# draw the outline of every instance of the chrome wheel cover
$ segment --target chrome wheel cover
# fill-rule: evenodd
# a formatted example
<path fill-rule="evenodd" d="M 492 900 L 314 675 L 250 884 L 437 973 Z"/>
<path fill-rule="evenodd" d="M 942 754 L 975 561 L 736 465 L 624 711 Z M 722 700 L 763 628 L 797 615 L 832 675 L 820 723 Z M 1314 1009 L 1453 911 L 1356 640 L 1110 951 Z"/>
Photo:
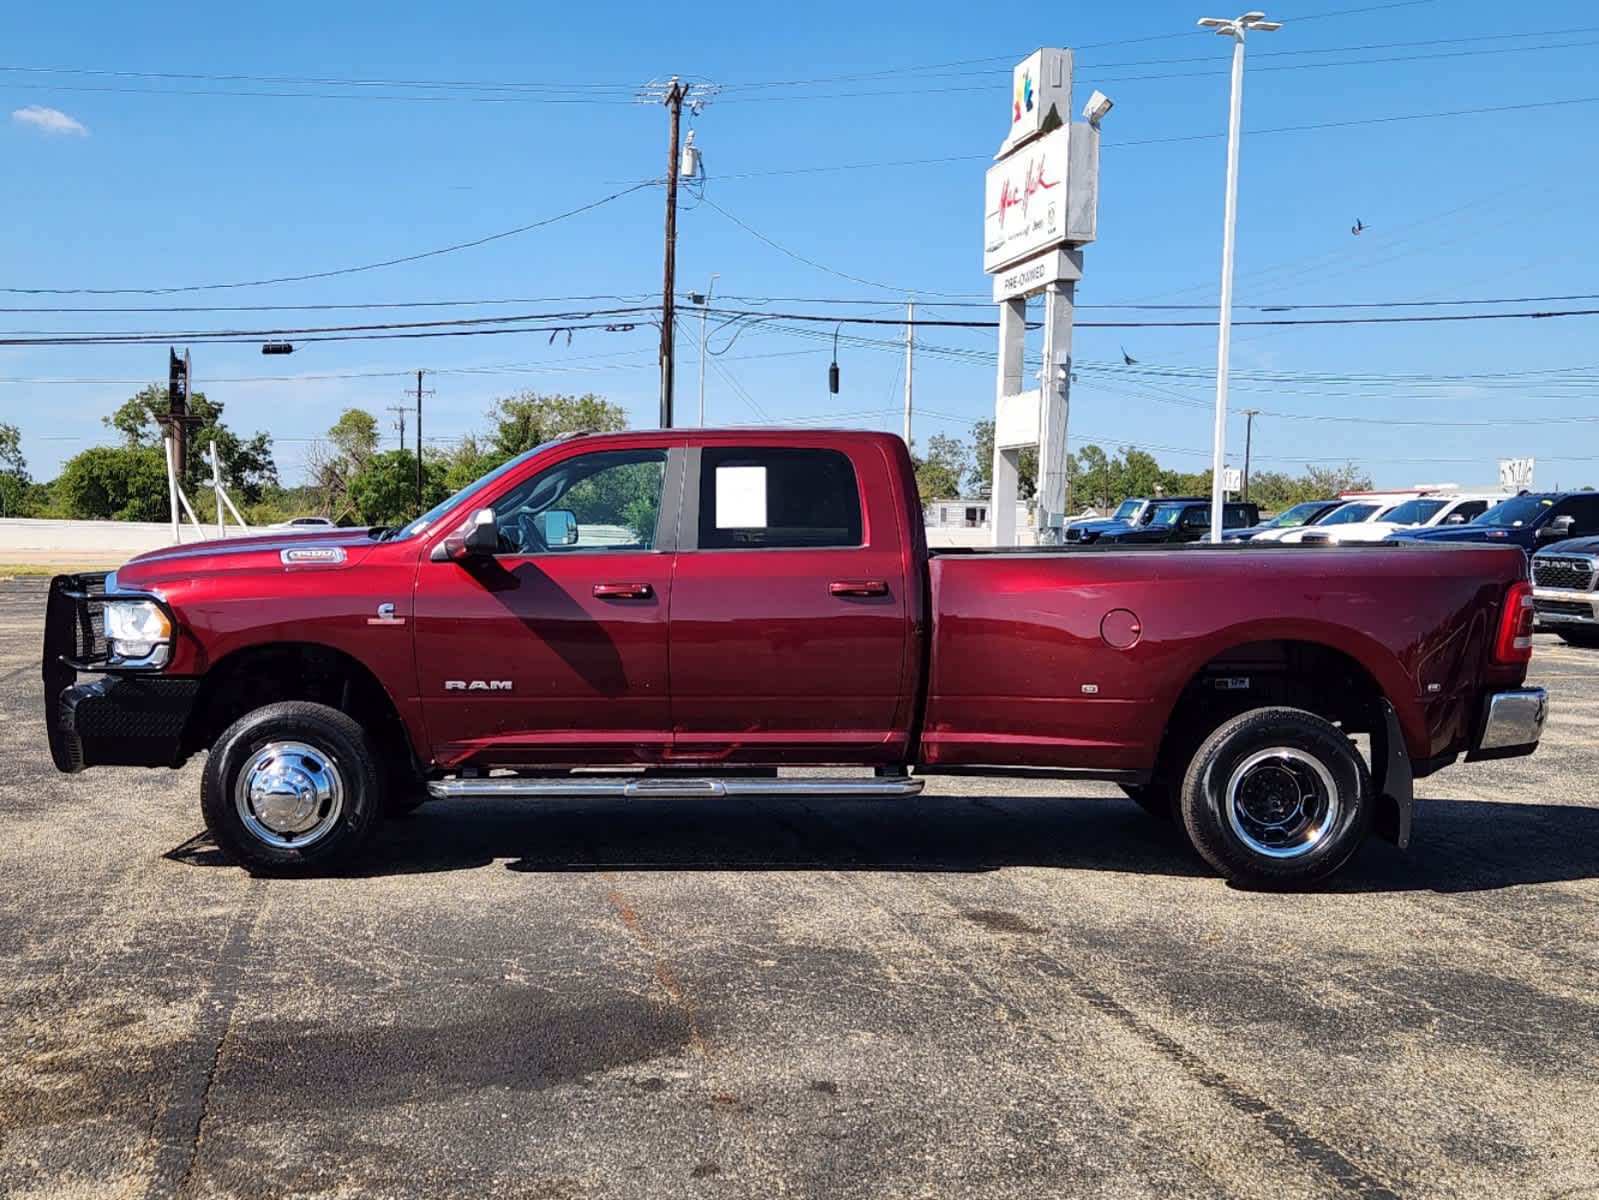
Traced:
<path fill-rule="evenodd" d="M 298 741 L 269 742 L 255 750 L 239 772 L 235 787 L 235 803 L 240 820 L 253 837 L 275 848 L 298 849 L 310 846 L 327 835 L 341 818 L 345 800 L 344 780 L 336 763 L 328 753 Z"/>
<path fill-rule="evenodd" d="M 1253 852 L 1274 859 L 1293 859 L 1309 853 L 1327 839 L 1341 814 L 1342 802 L 1333 774 L 1320 759 L 1295 747 L 1274 747 L 1249 755 L 1233 770 L 1227 782 L 1223 800 L 1227 821 L 1234 834 Z"/>

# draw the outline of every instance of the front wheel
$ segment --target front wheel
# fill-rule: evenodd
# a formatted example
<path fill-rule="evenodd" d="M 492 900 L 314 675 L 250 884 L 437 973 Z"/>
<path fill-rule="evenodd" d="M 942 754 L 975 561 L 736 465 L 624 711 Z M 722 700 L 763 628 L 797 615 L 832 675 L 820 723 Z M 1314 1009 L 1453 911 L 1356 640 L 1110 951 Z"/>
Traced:
<path fill-rule="evenodd" d="M 361 727 L 345 713 L 323 705 L 294 701 L 270 704 L 244 715 L 224 732 L 210 751 L 202 778 L 201 807 L 209 831 L 223 852 L 251 870 L 281 874 L 309 874 L 336 870 L 348 864 L 373 831 L 381 810 L 382 776 L 379 761 Z"/>
<path fill-rule="evenodd" d="M 1334 873 L 1355 853 L 1371 826 L 1373 806 L 1368 768 L 1345 733 L 1325 719 L 1304 710 L 1276 707 L 1251 710 L 1221 725 L 1199 746 L 1185 774 L 1180 798 L 1183 821 L 1196 850 L 1228 879 L 1256 886 L 1285 888 L 1308 884 Z"/>

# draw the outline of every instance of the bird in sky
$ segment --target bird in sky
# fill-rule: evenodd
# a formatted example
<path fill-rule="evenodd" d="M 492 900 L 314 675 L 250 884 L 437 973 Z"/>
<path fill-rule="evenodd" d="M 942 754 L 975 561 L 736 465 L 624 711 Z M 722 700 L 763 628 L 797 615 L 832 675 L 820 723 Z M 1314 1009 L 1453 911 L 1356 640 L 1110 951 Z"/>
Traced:
<path fill-rule="evenodd" d="M 1351 233 L 1357 236 L 1361 234 L 1366 228 L 1362 220 L 1358 218 L 1351 228 Z"/>
<path fill-rule="evenodd" d="M 1127 354 L 1125 347 L 1121 347 L 1121 351 L 1125 366 L 1126 365 L 1135 365 L 1138 361 Z"/>

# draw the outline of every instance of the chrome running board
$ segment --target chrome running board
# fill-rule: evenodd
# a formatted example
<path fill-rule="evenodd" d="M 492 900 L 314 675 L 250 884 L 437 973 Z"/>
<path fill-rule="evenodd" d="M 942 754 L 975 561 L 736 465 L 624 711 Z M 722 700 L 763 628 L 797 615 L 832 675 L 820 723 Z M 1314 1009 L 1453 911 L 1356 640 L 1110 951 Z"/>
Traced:
<path fill-rule="evenodd" d="M 707 778 L 635 777 L 569 777 L 554 779 L 503 777 L 459 778 L 429 781 L 426 788 L 432 798 L 539 798 L 584 799 L 654 798 L 673 799 L 732 797 L 819 796 L 894 798 L 913 796 L 921 792 L 926 781 L 908 776 L 843 779 L 746 777 Z"/>

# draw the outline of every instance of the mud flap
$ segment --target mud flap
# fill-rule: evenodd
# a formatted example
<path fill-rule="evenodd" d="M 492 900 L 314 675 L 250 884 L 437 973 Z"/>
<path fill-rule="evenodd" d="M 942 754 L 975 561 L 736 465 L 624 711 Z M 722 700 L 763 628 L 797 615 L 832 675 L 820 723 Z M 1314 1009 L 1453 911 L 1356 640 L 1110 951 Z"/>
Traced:
<path fill-rule="evenodd" d="M 1414 793 L 1412 767 L 1395 709 L 1389 701 L 1384 699 L 1379 702 L 1383 725 L 1372 732 L 1371 747 L 1373 788 L 1377 801 L 1374 828 L 1377 833 L 1403 850 L 1410 841 Z"/>

